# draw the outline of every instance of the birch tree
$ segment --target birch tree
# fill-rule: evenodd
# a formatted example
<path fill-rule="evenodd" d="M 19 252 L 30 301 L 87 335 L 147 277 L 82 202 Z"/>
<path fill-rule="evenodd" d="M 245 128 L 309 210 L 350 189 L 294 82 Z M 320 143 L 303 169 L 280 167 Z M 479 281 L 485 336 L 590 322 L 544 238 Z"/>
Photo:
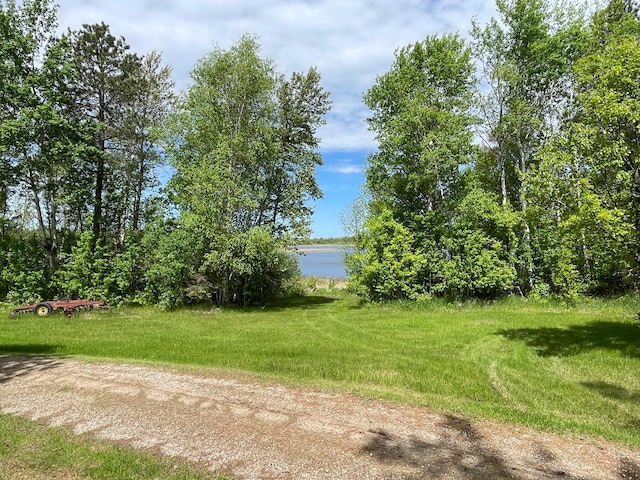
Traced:
<path fill-rule="evenodd" d="M 293 273 L 284 253 L 285 249 L 307 234 L 312 211 L 309 202 L 322 196 L 315 179 L 315 167 L 321 164 L 321 158 L 316 150 L 319 144 L 316 132 L 330 106 L 327 93 L 321 86 L 319 73 L 313 68 L 306 74 L 294 73 L 289 81 L 278 74 L 272 61 L 260 57 L 258 42 L 246 34 L 227 51 L 218 48 L 199 61 L 192 72 L 193 84 L 184 94 L 174 118 L 170 156 L 175 173 L 170 182 L 173 198 L 180 209 L 182 225 L 196 235 L 206 237 L 208 245 L 200 270 L 206 280 L 210 297 L 220 303 L 252 301 L 280 288 L 280 281 Z"/>

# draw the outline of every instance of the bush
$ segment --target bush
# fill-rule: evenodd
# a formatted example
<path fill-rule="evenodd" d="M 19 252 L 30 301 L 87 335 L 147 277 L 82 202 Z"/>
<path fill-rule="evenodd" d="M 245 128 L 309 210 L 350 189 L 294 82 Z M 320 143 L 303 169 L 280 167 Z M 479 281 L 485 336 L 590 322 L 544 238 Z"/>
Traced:
<path fill-rule="evenodd" d="M 285 294 L 293 285 L 292 281 L 300 275 L 297 260 L 290 255 L 284 242 L 275 239 L 268 227 L 255 227 L 244 233 L 237 233 L 219 244 L 205 255 L 205 260 L 201 270 L 208 279 L 213 300 L 220 304 L 232 303 L 242 305 L 261 304 L 268 300 Z"/>
<path fill-rule="evenodd" d="M 144 263 L 142 286 L 137 298 L 142 304 L 155 304 L 165 308 L 171 308 L 198 300 L 209 298 L 209 287 L 205 277 L 198 275 L 198 266 L 201 261 L 203 253 L 203 246 L 197 235 L 170 222 L 160 222 L 149 227 L 143 239 Z"/>
<path fill-rule="evenodd" d="M 346 269 L 349 276 L 348 285 L 349 289 L 358 295 L 372 301 L 415 299 L 426 293 L 420 279 L 427 264 L 427 257 L 421 250 L 414 250 L 414 238 L 409 230 L 396 221 L 389 210 L 383 210 L 379 215 L 368 220 L 364 232 L 359 239 L 356 252 L 346 257 Z"/>
<path fill-rule="evenodd" d="M 448 259 L 444 266 L 445 292 L 449 297 L 480 298 L 493 298 L 507 294 L 513 290 L 517 274 L 514 264 L 513 254 L 516 244 L 515 230 L 518 224 L 518 218 L 508 207 L 499 205 L 494 195 L 476 188 L 470 191 L 457 208 L 455 220 L 445 241 Z"/>
<path fill-rule="evenodd" d="M 55 292 L 49 274 L 49 267 L 47 258 L 40 244 L 37 235 L 26 232 L 20 234 L 11 232 L 4 235 L 0 244 L 0 291 L 2 295 L 1 300 L 6 300 L 12 303 L 24 303 L 37 301 L 52 296 Z"/>

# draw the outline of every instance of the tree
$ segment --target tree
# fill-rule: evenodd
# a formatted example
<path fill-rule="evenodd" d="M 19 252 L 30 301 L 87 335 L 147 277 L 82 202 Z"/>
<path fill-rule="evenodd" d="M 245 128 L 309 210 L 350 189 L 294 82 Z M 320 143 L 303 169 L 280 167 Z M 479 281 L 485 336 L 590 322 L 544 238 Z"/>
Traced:
<path fill-rule="evenodd" d="M 247 231 L 252 225 L 252 214 L 258 206 L 252 190 L 245 186 L 257 184 L 257 174 L 264 158 L 274 149 L 272 131 L 268 126 L 274 110 L 269 98 L 275 84 L 272 62 L 259 59 L 256 41 L 246 37 L 227 52 L 218 49 L 199 61 L 191 74 L 194 82 L 179 105 L 170 153 L 176 172 L 171 181 L 176 201 L 187 213 L 195 215 L 200 223 L 223 234 L 231 232 L 236 228 Z"/>
<path fill-rule="evenodd" d="M 340 215 L 340 219 L 343 231 L 350 238 L 357 243 L 364 230 L 364 225 L 369 215 L 369 211 L 368 210 L 371 200 L 370 196 L 366 190 L 367 189 L 363 187 L 361 193 L 353 200 L 351 204 L 342 211 Z"/>
<path fill-rule="evenodd" d="M 447 227 L 453 222 L 456 205 L 463 195 L 462 169 L 471 164 L 474 157 L 471 128 L 475 120 L 470 113 L 472 96 L 473 72 L 469 49 L 458 35 L 448 35 L 441 37 L 428 37 L 424 41 L 398 50 L 390 70 L 378 78 L 375 85 L 365 94 L 364 100 L 373 113 L 368 121 L 379 142 L 379 151 L 370 156 L 366 174 L 367 188 L 372 200 L 369 209 L 370 217 L 358 246 L 361 250 L 351 262 L 352 288 L 357 291 L 365 289 L 370 297 L 385 299 L 434 293 L 442 283 L 443 242 Z M 398 267 L 404 261 L 398 257 L 399 252 L 409 255 L 411 266 L 406 275 Z M 387 242 L 378 243 L 372 230 L 385 232 Z M 383 276 L 372 273 L 372 269 L 381 273 L 386 270 Z M 392 266 L 385 261 L 395 259 Z"/>
<path fill-rule="evenodd" d="M 449 218 L 452 204 L 456 197 L 460 177 L 459 167 L 470 163 L 473 152 L 471 126 L 474 121 L 470 113 L 473 72 L 469 50 L 456 34 L 441 37 L 429 37 L 424 41 L 397 51 L 395 60 L 389 72 L 378 78 L 375 85 L 365 94 L 365 104 L 374 112 L 368 121 L 371 130 L 375 132 L 379 143 L 379 151 L 370 156 L 366 174 L 368 187 L 375 201 L 379 200 L 389 205 L 396 219 L 416 229 L 428 216 L 439 215 L 441 225 Z M 438 225 L 423 225 L 428 228 Z"/>
<path fill-rule="evenodd" d="M 147 190 L 157 185 L 158 181 L 155 172 L 155 166 L 163 162 L 160 146 L 163 135 L 163 127 L 175 100 L 173 92 L 174 84 L 171 78 L 171 68 L 161 65 L 161 56 L 155 51 L 141 58 L 140 68 L 132 73 L 132 81 L 136 93 L 124 106 L 123 136 L 118 141 L 124 153 L 123 157 L 126 161 L 124 166 L 123 189 L 126 193 L 124 197 L 124 203 L 129 211 L 124 229 L 128 226 L 135 231 L 142 228 L 144 195 Z"/>
<path fill-rule="evenodd" d="M 15 79 L 24 78 L 27 68 L 27 58 L 32 47 L 19 21 L 19 14 L 14 3 L 12 2 L 6 5 L 0 4 L 0 33 L 1 37 L 0 48 L 0 58 L 5 59 L 0 64 L 0 185 L 0 213 L 2 221 L 2 228 L 4 233 L 7 224 L 8 208 L 8 202 L 11 188 L 16 185 L 15 170 L 15 159 L 11 151 L 15 129 L 6 127 L 17 120 L 20 108 L 20 104 L 26 92 Z"/>
<path fill-rule="evenodd" d="M 592 20 L 590 40 L 589 45 L 591 53 L 604 50 L 610 40 L 628 35 L 636 37 L 640 34 L 640 25 L 637 20 L 639 15 L 639 8 L 636 1 L 631 0 L 610 0 L 605 7 L 595 12 Z"/>
<path fill-rule="evenodd" d="M 394 219 L 392 212 L 388 209 L 384 209 L 375 216 L 368 218 L 364 230 L 357 242 L 359 249 L 346 258 L 346 269 L 349 275 L 348 285 L 351 290 L 360 296 L 372 301 L 383 301 L 403 299 L 417 300 L 428 296 L 427 286 L 422 283 L 423 272 L 428 262 L 427 255 L 420 247 L 416 247 L 415 237 L 410 230 Z"/>
<path fill-rule="evenodd" d="M 320 86 L 321 76 L 315 68 L 310 68 L 306 74 L 294 72 L 289 80 L 279 79 L 276 94 L 276 115 L 275 122 L 277 139 L 276 144 L 275 162 L 271 162 L 271 171 L 265 172 L 266 188 L 259 210 L 258 225 L 269 225 L 278 234 L 291 234 L 295 240 L 306 238 L 310 232 L 310 220 L 312 212 L 308 203 L 323 197 L 315 178 L 315 167 L 322 165 L 322 159 L 317 150 L 319 143 L 317 128 L 325 123 L 323 118 L 330 108 L 329 93 Z"/>
<path fill-rule="evenodd" d="M 68 38 L 55 38 L 56 6 L 47 0 L 25 1 L 20 9 L 11 1 L 5 10 L 0 11 L 2 22 L 3 48 L 8 47 L 3 65 L 3 104 L 0 122 L 0 152 L 2 156 L 3 173 L 12 172 L 14 181 L 32 205 L 41 246 L 46 250 L 49 262 L 48 280 L 52 279 L 57 270 L 60 246 L 64 239 L 60 238 L 61 212 L 70 178 L 73 174 L 71 164 L 85 142 L 85 131 L 82 124 L 73 114 L 73 103 L 69 86 L 74 80 Z M 5 211 L 8 191 L 5 175 L 1 195 Z"/>
<path fill-rule="evenodd" d="M 153 168 L 158 159 L 159 126 L 169 107 L 172 87 L 169 69 L 160 67 L 160 57 L 156 53 L 144 58 L 126 53 L 126 44 L 110 35 L 106 25 L 86 26 L 82 32 L 72 32 L 59 38 L 55 36 L 57 7 L 50 0 L 26 0 L 20 7 L 10 1 L 0 11 L 0 26 L 2 61 L 0 68 L 2 104 L 0 108 L 0 202 L 2 231 L 32 239 L 34 229 L 48 261 L 48 269 L 30 274 L 39 281 L 27 282 L 14 275 L 15 282 L 4 289 L 9 293 L 14 289 L 26 298 L 42 295 L 51 296 L 70 289 L 73 283 L 82 284 L 82 268 L 89 266 L 83 258 L 85 244 L 90 247 L 88 256 L 95 264 L 122 261 L 132 252 L 122 251 L 134 246 L 124 235 L 133 224 L 135 231 L 141 223 L 143 197 L 154 181 Z M 108 295 L 121 295 L 124 276 L 115 278 L 104 267 L 91 282 L 105 287 Z M 2 242 L 9 259 L 4 267 L 9 271 L 13 265 L 31 264 L 31 259 L 17 259 L 16 254 L 32 250 L 21 247 L 22 242 Z M 19 210 L 23 225 L 11 225 L 4 217 L 10 216 L 9 207 Z M 84 242 L 74 259 L 73 248 L 78 238 Z M 86 243 L 85 228 L 90 221 L 93 234 Z M 111 279 L 120 286 L 112 288 L 108 285 Z"/>
<path fill-rule="evenodd" d="M 208 279 L 210 296 L 220 303 L 253 301 L 255 296 L 246 292 L 260 290 L 247 283 L 263 281 L 266 272 L 282 280 L 293 273 L 282 256 L 271 253 L 286 248 L 308 232 L 311 212 L 307 202 L 321 196 L 313 174 L 321 159 L 315 150 L 318 145 L 316 131 L 329 107 L 328 95 L 319 84 L 319 74 L 313 68 L 305 75 L 295 73 L 288 82 L 276 73 L 272 61 L 260 58 L 258 45 L 254 37 L 244 36 L 226 52 L 218 48 L 200 60 L 192 72 L 193 83 L 179 103 L 171 135 L 170 158 L 176 172 L 169 183 L 173 198 L 181 212 L 181 225 L 196 235 L 204 237 L 209 247 L 198 270 Z M 256 256 L 251 253 L 256 251 L 264 254 Z M 266 234 L 272 243 L 266 242 Z M 264 248 L 256 250 L 258 244 Z"/>
<path fill-rule="evenodd" d="M 480 131 L 487 157 L 481 166 L 489 168 L 491 183 L 486 187 L 493 190 L 497 186 L 503 205 L 515 207 L 523 217 L 521 251 L 517 257 L 521 286 L 526 290 L 533 288 L 538 275 L 535 269 L 544 253 L 536 250 L 541 241 L 535 235 L 546 235 L 542 226 L 548 223 L 529 209 L 529 199 L 526 187 L 531 168 L 535 168 L 538 150 L 560 126 L 573 94 L 571 67 L 584 48 L 583 19 L 579 9 L 567 3 L 554 7 L 544 0 L 500 0 L 496 4 L 501 18 L 492 20 L 483 29 L 475 22 L 472 30 L 474 54 L 480 61 L 483 85 L 478 100 L 479 111 L 483 120 Z M 542 224 L 532 224 L 537 218 Z M 497 176 L 499 182 L 492 181 Z"/>
<path fill-rule="evenodd" d="M 73 160 L 74 180 L 67 194 L 69 217 L 76 220 L 77 242 L 66 254 L 64 265 L 58 277 L 68 293 L 84 294 L 119 301 L 135 298 L 144 285 L 144 253 L 153 256 L 154 252 L 144 251 L 142 227 L 152 219 L 160 202 L 149 192 L 157 183 L 155 166 L 162 161 L 160 142 L 163 136 L 163 124 L 173 101 L 172 84 L 169 67 L 162 67 L 160 55 L 154 52 L 142 57 L 128 52 L 124 38 L 115 38 L 104 24 L 86 26 L 80 31 L 69 34 L 73 42 L 75 79 L 69 86 L 73 92 L 75 113 L 82 120 L 87 132 L 84 150 Z"/>
<path fill-rule="evenodd" d="M 84 25 L 81 31 L 71 33 L 74 48 L 77 79 L 75 84 L 76 94 L 75 103 L 82 117 L 91 121 L 94 134 L 93 148 L 87 156 L 81 174 L 92 180 L 91 198 L 87 199 L 92 212 L 91 217 L 93 238 L 91 243 L 93 251 L 98 241 L 107 241 L 107 231 L 117 235 L 120 229 L 121 196 L 119 190 L 124 171 L 119 168 L 128 154 L 121 149 L 121 140 L 129 134 L 124 132 L 127 108 L 134 100 L 138 93 L 135 79 L 142 67 L 140 58 L 136 55 L 128 52 L 129 47 L 123 37 L 117 38 L 111 34 L 107 25 L 103 23 L 92 25 Z M 114 204 L 109 203 L 110 198 L 114 198 Z"/>
<path fill-rule="evenodd" d="M 68 87 L 72 74 L 69 43 L 63 38 L 47 50 L 40 72 L 30 77 L 36 81 L 32 86 L 36 103 L 31 106 L 24 106 L 21 111 L 21 118 L 27 122 L 24 126 L 26 130 L 30 129 L 34 137 L 31 144 L 23 146 L 23 160 L 20 165 L 22 182 L 31 193 L 41 240 L 41 246 L 48 252 L 50 264 L 50 274 L 54 276 L 58 267 L 58 257 L 62 240 L 59 236 L 65 199 L 73 174 L 73 159 L 82 151 L 87 139 L 82 123 L 74 116 L 71 96 Z"/>
<path fill-rule="evenodd" d="M 572 256 L 587 260 L 585 275 L 595 280 L 605 273 L 626 270 L 632 285 L 637 290 L 640 286 L 640 135 L 638 128 L 640 103 L 640 22 L 636 12 L 624 2 L 615 0 L 594 16 L 591 32 L 591 51 L 575 63 L 578 93 L 575 98 L 574 115 L 564 130 L 549 143 L 542 156 L 546 170 L 552 172 L 548 182 L 563 193 L 561 222 L 582 233 L 582 245 L 577 242 L 566 242 L 565 247 Z M 571 189 L 562 189 L 563 185 L 571 185 Z"/>
<path fill-rule="evenodd" d="M 495 298 L 512 292 L 515 284 L 516 274 L 514 257 L 518 240 L 516 234 L 520 222 L 518 216 L 507 206 L 501 205 L 493 194 L 476 187 L 471 189 L 457 207 L 454 221 L 447 234 L 445 241 L 447 261 L 443 263 L 444 280 L 442 288 L 447 296 L 455 298 Z"/>

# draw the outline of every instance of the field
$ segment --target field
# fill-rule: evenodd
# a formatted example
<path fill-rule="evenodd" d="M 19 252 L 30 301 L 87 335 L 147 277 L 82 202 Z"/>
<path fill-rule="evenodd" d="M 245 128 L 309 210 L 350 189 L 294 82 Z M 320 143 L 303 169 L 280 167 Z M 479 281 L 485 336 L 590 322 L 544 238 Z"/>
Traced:
<path fill-rule="evenodd" d="M 293 299 L 284 304 L 253 309 L 232 309 L 200 308 L 168 312 L 152 308 L 127 308 L 81 314 L 69 319 L 58 313 L 42 319 L 29 315 L 8 319 L 8 309 L 0 313 L 0 354 L 46 354 L 177 365 L 186 368 L 203 367 L 246 372 L 291 385 L 303 385 L 331 391 L 349 391 L 368 397 L 404 402 L 479 419 L 492 419 L 535 427 L 541 430 L 599 436 L 635 448 L 640 445 L 640 330 L 635 320 L 637 301 L 629 299 L 587 302 L 573 307 L 514 299 L 491 304 L 387 305 L 363 305 L 353 296 L 335 292 Z"/>

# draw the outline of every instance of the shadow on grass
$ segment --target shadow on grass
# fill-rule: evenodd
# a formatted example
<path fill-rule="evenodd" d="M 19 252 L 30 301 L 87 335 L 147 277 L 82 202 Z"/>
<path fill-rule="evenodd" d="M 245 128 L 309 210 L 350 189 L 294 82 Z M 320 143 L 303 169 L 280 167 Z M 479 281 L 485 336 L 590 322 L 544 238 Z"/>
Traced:
<path fill-rule="evenodd" d="M 176 307 L 174 311 L 210 312 L 212 309 L 237 312 L 250 312 L 263 310 L 274 311 L 279 311 L 291 309 L 312 309 L 336 302 L 338 298 L 316 295 L 299 295 L 274 299 L 263 304 L 247 305 L 228 304 L 230 305 L 219 306 L 214 303 L 205 301 L 187 306 Z"/>
<path fill-rule="evenodd" d="M 440 425 L 446 433 L 431 441 L 427 441 L 414 437 L 405 437 L 393 435 L 381 429 L 373 429 L 368 432 L 374 435 L 363 448 L 361 452 L 370 455 L 383 464 L 405 466 L 413 469 L 417 472 L 408 477 L 414 479 L 437 479 L 452 478 L 468 480 L 523 480 L 531 478 L 531 471 L 535 471 L 542 478 L 578 479 L 562 471 L 554 471 L 551 464 L 555 458 L 547 452 L 543 452 L 547 462 L 538 461 L 535 465 L 525 465 L 524 471 L 517 465 L 511 465 L 509 459 L 502 456 L 486 443 L 482 435 L 467 420 L 448 414 Z"/>
<path fill-rule="evenodd" d="M 45 355 L 31 355 L 27 356 L 7 355 L 0 355 L 0 384 L 6 383 L 12 380 L 35 373 L 50 370 L 58 367 L 63 364 L 58 357 L 53 357 Z M 0 350 L 5 351 L 10 351 L 14 353 L 33 353 L 37 350 L 41 353 L 50 349 L 52 354 L 55 350 L 55 346 L 37 345 L 27 345 L 23 346 L 17 345 L 2 345 Z"/>
<path fill-rule="evenodd" d="M 640 391 L 631 391 L 624 387 L 603 381 L 599 381 L 597 382 L 581 382 L 582 385 L 590 390 L 595 392 L 604 397 L 611 399 L 636 403 L 640 403 Z"/>
<path fill-rule="evenodd" d="M 510 340 L 521 341 L 534 349 L 539 356 L 546 357 L 557 356 L 562 357 L 571 356 L 595 349 L 601 349 L 617 351 L 631 358 L 640 358 L 640 330 L 637 325 L 625 323 L 597 321 L 584 325 L 576 325 L 565 328 L 529 328 L 501 330 L 496 333 Z"/>
<path fill-rule="evenodd" d="M 338 298 L 334 298 L 325 296 L 301 295 L 302 296 L 289 297 L 280 299 L 275 303 L 267 306 L 266 309 L 271 310 L 304 309 L 313 309 L 336 302 Z"/>
<path fill-rule="evenodd" d="M 54 354 L 57 350 L 59 346 L 47 344 L 10 344 L 6 345 L 0 344 L 0 355 L 5 354 L 20 354 L 29 355 L 42 354 L 40 355 L 49 354 Z"/>

